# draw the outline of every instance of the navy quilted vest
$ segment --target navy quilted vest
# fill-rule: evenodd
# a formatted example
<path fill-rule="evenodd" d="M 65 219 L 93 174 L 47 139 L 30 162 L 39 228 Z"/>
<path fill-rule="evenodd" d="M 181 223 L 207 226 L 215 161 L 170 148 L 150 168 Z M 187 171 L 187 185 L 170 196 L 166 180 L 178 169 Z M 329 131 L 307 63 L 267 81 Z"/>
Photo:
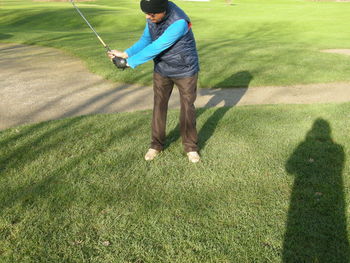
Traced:
<path fill-rule="evenodd" d="M 180 78 L 194 76 L 199 70 L 198 55 L 196 49 L 196 45 L 192 29 L 191 29 L 173 45 L 154 58 L 154 71 L 162 75 L 167 77 Z M 166 17 L 159 23 L 154 23 L 147 21 L 151 36 L 153 41 L 160 37 L 167 28 L 176 21 L 182 19 L 186 20 L 190 25 L 190 20 L 186 14 L 177 6 L 173 2 L 169 2 Z"/>

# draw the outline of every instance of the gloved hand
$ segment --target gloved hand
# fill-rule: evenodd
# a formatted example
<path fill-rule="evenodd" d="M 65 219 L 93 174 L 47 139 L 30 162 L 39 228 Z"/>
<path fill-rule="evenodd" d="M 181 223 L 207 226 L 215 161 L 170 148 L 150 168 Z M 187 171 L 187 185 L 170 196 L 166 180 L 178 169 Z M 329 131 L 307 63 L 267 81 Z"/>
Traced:
<path fill-rule="evenodd" d="M 112 60 L 116 67 L 124 70 L 124 69 L 129 67 L 125 58 L 123 58 L 115 56 Z"/>

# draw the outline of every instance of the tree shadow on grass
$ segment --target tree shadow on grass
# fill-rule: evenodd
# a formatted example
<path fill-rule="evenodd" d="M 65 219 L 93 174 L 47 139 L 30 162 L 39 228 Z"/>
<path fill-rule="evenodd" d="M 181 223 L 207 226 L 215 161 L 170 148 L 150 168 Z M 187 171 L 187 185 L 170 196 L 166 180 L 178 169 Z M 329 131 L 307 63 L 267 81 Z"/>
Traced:
<path fill-rule="evenodd" d="M 57 162 L 57 168 L 49 167 L 45 168 L 45 163 L 40 164 L 46 176 L 43 180 L 33 184 L 30 183 L 17 189 L 9 189 L 5 198 L 1 200 L 2 195 L 0 195 L 1 202 L 0 207 L 0 215 L 1 210 L 24 198 L 30 193 L 40 193 L 37 195 L 44 195 L 50 193 L 49 189 L 54 188 L 55 182 L 58 181 L 68 174 L 81 163 L 91 159 L 92 160 L 103 153 L 107 149 L 117 141 L 121 140 L 129 135 L 131 131 L 137 130 L 140 124 L 136 122 L 131 124 L 126 127 L 111 127 L 106 137 L 97 142 L 96 145 L 90 145 L 87 141 L 85 144 L 85 137 L 88 142 L 91 133 L 102 133 L 105 131 L 99 131 L 87 121 L 90 117 L 82 116 L 57 122 L 45 122 L 23 128 L 23 132 L 0 139 L 0 147 L 4 150 L 0 155 L 0 178 L 5 180 L 6 172 L 15 169 L 21 171 L 32 164 L 43 158 L 49 159 L 58 154 L 54 151 L 65 152 L 64 147 L 71 147 L 75 143 L 84 150 L 74 152 L 74 150 L 70 151 L 70 157 L 62 156 L 62 160 Z M 92 168 L 94 166 L 92 161 Z"/>
<path fill-rule="evenodd" d="M 322 262 L 326 263 L 335 262 L 349 262 L 350 258 L 346 216 L 346 208 L 342 172 L 345 160 L 345 154 L 342 146 L 335 143 L 331 137 L 331 129 L 329 123 L 325 120 L 320 118 L 315 121 L 312 128 L 307 134 L 305 140 L 299 144 L 286 163 L 286 171 L 295 176 L 295 179 L 292 191 L 283 249 L 283 262 Z"/>
<path fill-rule="evenodd" d="M 2 40 L 7 39 L 12 37 L 12 35 L 10 34 L 6 34 L 0 33 L 0 40 Z"/>
<path fill-rule="evenodd" d="M 27 127 L 23 127 L 24 133 L 13 135 L 11 131 L 3 132 L 9 134 L 0 139 L 1 150 L 0 155 L 0 217 L 3 223 L 0 237 L 0 241 L 4 243 L 6 253 L 0 252 L 4 259 L 11 258 L 10 262 L 23 262 L 30 259 L 36 262 L 49 261 L 55 261 L 63 255 L 59 252 L 67 246 L 73 249 L 80 249 L 80 244 L 90 248 L 78 256 L 82 261 L 84 257 L 91 257 L 101 253 L 101 249 L 96 246 L 100 237 L 95 227 L 101 223 L 97 219 L 102 217 L 103 210 L 118 205 L 121 199 L 128 201 L 129 196 L 124 196 L 126 192 L 118 190 L 128 188 L 131 182 L 127 179 L 120 180 L 126 173 L 124 169 L 130 170 L 138 160 L 135 156 L 134 151 L 117 152 L 128 138 L 133 135 L 133 131 L 137 131 L 144 122 L 143 117 L 125 125 L 115 125 L 118 118 L 107 118 L 115 122 L 101 126 L 99 122 L 89 117 L 78 117 L 57 122 L 47 122 Z M 15 229 L 21 229 L 16 234 L 16 239 L 12 234 Z M 73 257 L 70 253 L 66 253 L 65 258 Z M 96 136 L 93 141 L 89 136 Z M 21 245 L 20 251 L 15 249 Z"/>
<path fill-rule="evenodd" d="M 207 95 L 212 96 L 203 108 L 197 110 L 197 119 L 204 113 L 206 112 L 209 107 L 217 107 L 221 104 L 223 104 L 223 107 L 217 108 L 211 116 L 207 119 L 198 133 L 198 145 L 200 149 L 204 149 L 205 146 L 210 137 L 212 136 L 215 131 L 216 127 L 220 121 L 231 107 L 236 105 L 244 95 L 253 77 L 249 71 L 243 71 L 233 74 L 232 76 L 217 84 L 214 89 L 202 89 L 199 91 L 201 95 Z M 179 124 L 168 134 L 166 143 L 165 148 L 169 147 L 171 143 L 177 141 L 180 136 L 180 129 Z M 238 88 L 233 90 L 225 89 L 217 89 L 221 87 L 225 87 L 228 83 L 233 83 L 233 87 L 234 86 Z"/>

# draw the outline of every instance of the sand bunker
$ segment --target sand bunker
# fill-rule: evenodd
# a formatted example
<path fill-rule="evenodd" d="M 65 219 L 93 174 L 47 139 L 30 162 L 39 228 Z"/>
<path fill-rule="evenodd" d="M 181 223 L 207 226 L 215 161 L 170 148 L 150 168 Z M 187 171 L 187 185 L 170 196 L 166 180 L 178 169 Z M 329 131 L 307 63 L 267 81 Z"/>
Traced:
<path fill-rule="evenodd" d="M 105 79 L 88 71 L 85 64 L 77 58 L 57 49 L 45 47 L 0 43 L 0 96 L 1 100 L 0 107 L 0 130 L 24 124 L 89 114 L 110 113 L 152 109 L 153 105 L 153 86 L 147 86 L 119 84 Z M 246 87 L 230 89 L 226 88 L 220 89 L 198 89 L 196 107 L 216 107 L 240 105 L 265 104 L 293 104 L 343 102 L 350 101 L 350 83 L 344 82 L 342 83 L 331 83 L 287 86 L 259 87 Z M 170 97 L 169 108 L 179 108 L 180 103 L 178 89 L 174 89 L 174 94 Z M 111 63 L 110 67 L 114 67 Z"/>
<path fill-rule="evenodd" d="M 69 0 L 33 0 L 33 2 L 69 2 Z M 94 1 L 96 0 L 74 0 L 74 2 L 85 2 Z"/>
<path fill-rule="evenodd" d="M 328 49 L 324 50 L 321 50 L 321 52 L 330 53 L 335 53 L 339 54 L 350 55 L 350 49 Z"/>

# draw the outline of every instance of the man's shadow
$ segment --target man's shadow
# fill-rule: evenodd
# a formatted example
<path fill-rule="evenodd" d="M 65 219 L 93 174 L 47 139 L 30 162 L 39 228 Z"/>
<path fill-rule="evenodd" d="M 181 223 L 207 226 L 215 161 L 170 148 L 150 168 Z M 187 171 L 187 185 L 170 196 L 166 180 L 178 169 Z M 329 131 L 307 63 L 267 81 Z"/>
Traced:
<path fill-rule="evenodd" d="M 331 129 L 329 123 L 325 120 L 320 118 L 315 121 L 310 131 L 308 132 L 304 141 L 300 143 L 286 163 L 286 171 L 295 176 L 295 180 L 292 190 L 289 210 L 283 248 L 283 262 L 322 262 L 326 263 L 335 262 L 349 262 L 350 258 L 349 249 L 349 244 L 347 234 L 346 207 L 342 172 L 345 160 L 345 154 L 342 146 L 335 143 L 331 137 Z"/>
<path fill-rule="evenodd" d="M 245 93 L 253 77 L 248 71 L 242 71 L 234 74 L 228 78 L 223 81 L 219 83 L 212 89 L 202 89 L 198 92 L 202 95 L 208 95 L 212 96 L 203 108 L 197 109 L 196 114 L 196 119 L 198 119 L 200 115 L 207 111 L 209 107 L 217 107 L 218 105 L 223 103 L 223 107 L 217 108 L 211 116 L 207 119 L 198 133 L 198 145 L 200 150 L 204 148 L 208 140 L 213 134 L 219 122 L 230 108 L 238 103 Z M 177 141 L 180 136 L 180 131 L 179 124 L 167 135 L 165 146 L 166 149 L 173 142 Z M 226 87 L 229 85 L 235 89 L 220 89 L 218 88 Z"/>

